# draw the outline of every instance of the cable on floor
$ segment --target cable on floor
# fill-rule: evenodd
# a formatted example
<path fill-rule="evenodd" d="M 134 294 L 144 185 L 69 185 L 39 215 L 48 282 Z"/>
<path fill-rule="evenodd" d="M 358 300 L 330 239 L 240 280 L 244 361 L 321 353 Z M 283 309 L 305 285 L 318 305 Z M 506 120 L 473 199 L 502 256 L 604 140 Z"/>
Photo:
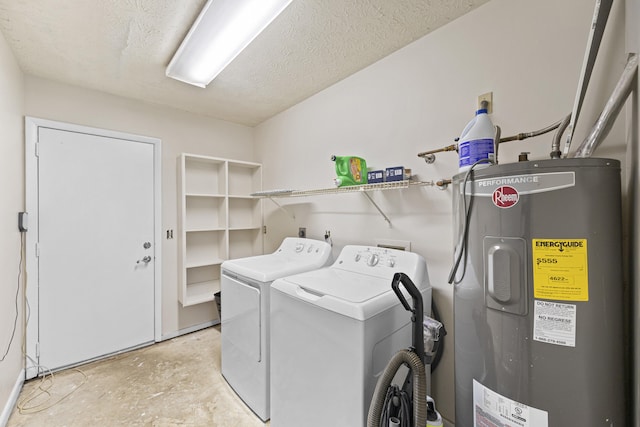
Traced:
<path fill-rule="evenodd" d="M 50 400 L 54 398 L 51 390 L 54 386 L 55 380 L 54 374 L 47 368 L 37 364 L 38 369 L 44 372 L 39 386 L 18 402 L 17 407 L 20 414 L 32 414 L 44 411 L 56 405 L 68 397 L 85 384 L 88 380 L 88 376 L 81 370 L 77 368 L 70 369 L 77 372 L 83 376 L 82 381 L 79 385 L 74 385 L 72 390 L 65 394 L 50 404 Z M 33 402 L 45 395 L 48 397 L 42 402 L 33 404 Z"/>

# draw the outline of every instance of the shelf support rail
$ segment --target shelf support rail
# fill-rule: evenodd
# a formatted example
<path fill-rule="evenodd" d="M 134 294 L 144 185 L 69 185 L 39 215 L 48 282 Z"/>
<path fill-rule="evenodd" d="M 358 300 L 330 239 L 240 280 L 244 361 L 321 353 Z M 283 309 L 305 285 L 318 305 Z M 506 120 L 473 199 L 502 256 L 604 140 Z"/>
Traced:
<path fill-rule="evenodd" d="M 283 211 L 294 220 L 296 219 L 294 214 L 290 212 L 282 206 L 282 205 L 275 201 L 273 197 L 271 197 L 267 196 L 267 198 L 273 202 L 279 209 Z"/>
<path fill-rule="evenodd" d="M 390 227 L 392 226 L 390 219 L 387 216 L 378 205 L 366 191 L 363 191 L 362 194 L 364 194 L 373 205 L 383 217 Z"/>

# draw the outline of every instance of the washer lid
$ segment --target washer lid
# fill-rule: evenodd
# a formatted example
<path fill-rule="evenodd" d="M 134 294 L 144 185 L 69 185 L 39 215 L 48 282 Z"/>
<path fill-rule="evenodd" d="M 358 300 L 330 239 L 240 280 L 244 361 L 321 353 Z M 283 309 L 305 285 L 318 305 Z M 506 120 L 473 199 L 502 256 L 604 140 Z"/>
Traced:
<path fill-rule="evenodd" d="M 387 279 L 344 270 L 336 268 L 327 268 L 299 274 L 286 279 L 309 292 L 317 295 L 330 296 L 350 303 L 361 304 L 373 298 L 391 290 L 391 278 Z"/>
<path fill-rule="evenodd" d="M 296 300 L 302 301 L 358 320 L 363 321 L 401 303 L 391 288 L 392 278 L 382 278 L 329 267 L 275 280 L 271 286 L 273 291 L 279 291 Z M 419 286 L 423 292 L 423 286 Z"/>
<path fill-rule="evenodd" d="M 267 283 L 279 278 L 323 267 L 331 261 L 331 246 L 325 242 L 309 239 L 285 238 L 278 250 L 271 254 L 236 259 L 223 262 L 222 269 L 262 283 Z"/>

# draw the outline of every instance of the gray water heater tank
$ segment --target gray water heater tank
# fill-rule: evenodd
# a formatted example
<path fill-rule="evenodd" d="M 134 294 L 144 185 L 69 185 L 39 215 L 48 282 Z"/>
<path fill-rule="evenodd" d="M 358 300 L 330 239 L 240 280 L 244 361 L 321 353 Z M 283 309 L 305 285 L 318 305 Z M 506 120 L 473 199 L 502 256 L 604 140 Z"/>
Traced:
<path fill-rule="evenodd" d="M 466 200 L 471 203 L 470 215 L 464 213 L 463 190 L 464 172 L 454 177 L 453 197 L 457 254 L 464 223 L 468 221 L 466 250 L 455 277 L 454 298 L 456 427 L 488 426 L 513 427 L 625 426 L 624 315 L 622 265 L 620 163 L 615 160 L 588 158 L 534 161 L 494 166 L 474 171 L 466 186 Z"/>

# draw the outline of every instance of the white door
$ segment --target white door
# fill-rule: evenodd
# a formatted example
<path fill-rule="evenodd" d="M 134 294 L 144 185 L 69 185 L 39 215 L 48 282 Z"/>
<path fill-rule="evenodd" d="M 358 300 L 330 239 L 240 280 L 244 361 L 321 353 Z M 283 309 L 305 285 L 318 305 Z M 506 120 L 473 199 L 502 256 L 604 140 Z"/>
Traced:
<path fill-rule="evenodd" d="M 75 364 L 149 342 L 154 341 L 154 268 L 156 243 L 154 237 L 154 144 L 69 131 L 38 127 L 38 291 L 39 366 L 54 369 Z"/>

